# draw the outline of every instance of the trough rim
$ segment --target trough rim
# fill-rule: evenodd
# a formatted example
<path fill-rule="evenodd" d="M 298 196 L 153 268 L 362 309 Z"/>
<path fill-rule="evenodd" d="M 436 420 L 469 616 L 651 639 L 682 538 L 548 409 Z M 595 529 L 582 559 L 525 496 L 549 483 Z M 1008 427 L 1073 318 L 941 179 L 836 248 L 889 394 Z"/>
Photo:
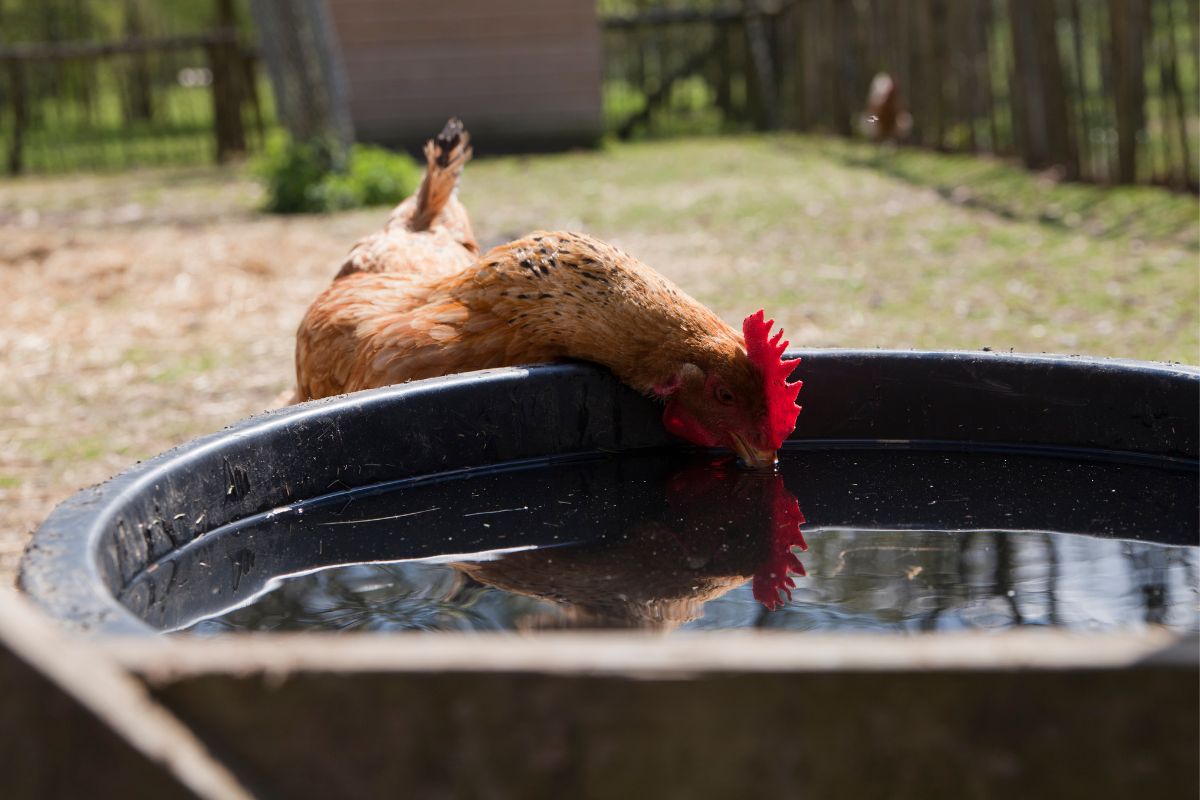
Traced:
<path fill-rule="evenodd" d="M 344 412 L 362 413 L 385 408 L 394 403 L 452 392 L 488 386 L 598 379 L 616 385 L 608 371 L 589 364 L 573 363 L 492 369 L 435 378 L 312 401 L 251 416 L 222 430 L 193 439 L 127 469 L 107 481 L 79 491 L 58 505 L 37 530 L 23 557 L 18 584 L 49 616 L 76 630 L 100 635 L 156 635 L 161 632 L 130 612 L 108 591 L 98 562 L 100 542 L 117 511 L 181 463 L 245 437 L 270 434 L 298 421 L 316 421 Z M 1078 356 L 1021 354 L 990 351 L 947 351 L 832 349 L 792 349 L 786 355 L 812 361 L 830 360 L 849 363 L 890 364 L 891 368 L 936 364 L 972 373 L 973 368 L 988 369 L 990 364 L 1021 368 L 1038 367 L 1077 369 L 1130 378 L 1165 379 L 1200 397 L 1200 368 L 1179 364 Z M 1194 431 L 1187 453 L 1173 459 L 1194 463 L 1197 457 Z M 807 435 L 802 423 L 792 441 L 834 441 Z M 1116 448 L 1119 453 L 1138 454 L 1134 451 Z M 664 432 L 658 445 L 670 441 Z M 633 446 L 653 446 L 656 442 L 644 442 Z M 970 439 L 949 439 L 970 444 Z M 1150 452 L 1160 460 L 1165 454 Z M 1188 420 L 1199 427 L 1200 420 Z"/>

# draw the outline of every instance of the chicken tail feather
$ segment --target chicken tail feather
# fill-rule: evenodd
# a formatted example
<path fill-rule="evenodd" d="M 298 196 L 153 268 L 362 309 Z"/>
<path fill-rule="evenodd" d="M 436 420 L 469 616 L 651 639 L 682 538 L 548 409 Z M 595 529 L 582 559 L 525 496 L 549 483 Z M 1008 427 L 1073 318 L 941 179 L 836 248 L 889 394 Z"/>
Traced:
<path fill-rule="evenodd" d="M 424 150 L 427 162 L 426 172 L 417 194 L 417 208 L 411 219 L 410 230 L 417 231 L 427 230 L 453 194 L 463 168 L 472 155 L 472 150 L 469 144 L 470 136 L 459 119 L 451 118 L 437 136 L 426 143 Z"/>

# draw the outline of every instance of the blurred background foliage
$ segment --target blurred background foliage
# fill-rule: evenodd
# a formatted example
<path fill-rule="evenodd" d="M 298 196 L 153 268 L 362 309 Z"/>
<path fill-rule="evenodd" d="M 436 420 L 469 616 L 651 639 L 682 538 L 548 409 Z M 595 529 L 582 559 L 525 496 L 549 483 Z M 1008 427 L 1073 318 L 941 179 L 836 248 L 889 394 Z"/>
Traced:
<path fill-rule="evenodd" d="M 271 94 L 255 57 L 247 0 L 219 0 L 199 3 L 174 0 L 0 0 L 0 143 L 8 173 L 49 173 L 85 170 L 117 170 L 135 166 L 202 164 L 224 159 L 261 146 L 274 118 Z"/>
<path fill-rule="evenodd" d="M 943 151 L 990 153 L 1089 182 L 1158 184 L 1196 191 L 1200 125 L 1200 13 L 1194 0 L 785 0 L 598 0 L 596 8 L 604 42 L 603 94 L 605 134 L 622 139 L 780 129 L 860 136 L 867 85 L 880 69 L 896 76 L 914 120 L 909 143 Z M 9 173 L 47 173 L 221 161 L 264 150 L 279 116 L 263 68 L 249 0 L 0 0 L 0 152 Z M 315 205 L 334 208 L 358 190 L 331 187 L 309 193 L 331 197 Z M 272 149 L 267 163 L 282 164 Z M 304 162 L 299 150 L 287 164 Z"/>
<path fill-rule="evenodd" d="M 299 142 L 280 132 L 269 138 L 263 153 L 254 163 L 254 171 L 263 180 L 266 194 L 264 210 L 276 213 L 307 213 L 335 211 L 367 206 L 394 205 L 414 192 L 423 174 L 423 167 L 406 154 L 392 152 L 376 146 L 357 144 L 351 146 L 345 167 L 335 168 L 332 146 L 323 141 Z"/>

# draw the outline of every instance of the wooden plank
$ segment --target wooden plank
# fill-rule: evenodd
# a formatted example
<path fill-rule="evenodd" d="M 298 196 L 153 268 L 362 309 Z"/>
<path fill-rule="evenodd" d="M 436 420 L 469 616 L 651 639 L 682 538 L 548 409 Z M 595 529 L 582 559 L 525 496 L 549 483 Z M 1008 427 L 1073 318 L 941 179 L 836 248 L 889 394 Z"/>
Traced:
<path fill-rule="evenodd" d="M 1072 68 L 1071 83 L 1074 95 L 1076 144 L 1080 165 L 1081 177 L 1095 179 L 1096 173 L 1092 160 L 1089 142 L 1089 137 L 1093 127 L 1089 110 L 1089 97 L 1086 65 L 1084 51 L 1083 19 L 1081 14 L 1079 0 L 1068 0 L 1068 24 L 1071 30 L 1072 51 L 1071 70 Z"/>
<path fill-rule="evenodd" d="M 919 798 L 1195 796 L 1200 755 L 1195 643 L 1160 632 L 1084 636 L 1048 631 L 900 636 L 732 632 L 677 635 L 557 633 L 518 638 L 509 634 L 230 635 L 204 640 L 105 642 L 105 651 L 144 677 L 156 697 L 207 737 L 275 797 L 306 798 L 394 796 L 400 787 L 411 797 L 742 797 L 858 797 Z"/>
<path fill-rule="evenodd" d="M 1145 37 L 1145 9 L 1142 0 L 1110 0 L 1109 5 L 1114 80 L 1117 136 L 1117 167 L 1116 182 L 1126 184 L 1134 183 L 1138 176 L 1138 152 L 1137 137 L 1145 123 L 1144 41 Z"/>
<path fill-rule="evenodd" d="M 945 98 L 954 78 L 948 62 L 946 19 L 947 11 L 944 0 L 926 0 L 927 25 L 925 29 L 926 67 L 931 83 L 926 92 L 930 101 L 928 108 L 931 117 L 928 140 L 935 148 L 942 149 L 946 147 L 946 133 L 950 126 L 950 105 Z"/>
<path fill-rule="evenodd" d="M 600 53 L 598 49 L 589 48 L 586 41 L 546 43 L 528 47 L 501 47 L 475 48 L 455 42 L 432 46 L 408 45 L 402 48 L 387 46 L 364 47 L 344 57 L 345 68 L 353 75 L 356 87 L 360 81 L 388 74 L 396 75 L 424 73 L 429 80 L 458 79 L 484 80 L 513 72 L 521 77 L 536 76 L 546 83 L 555 83 L 561 76 L 596 75 Z"/>
<path fill-rule="evenodd" d="M 579 116 L 535 119 L 519 112 L 498 112 L 494 114 L 478 115 L 471 117 L 471 131 L 485 152 L 537 149 L 539 141 L 548 146 L 579 144 L 593 131 L 590 118 Z M 431 107 L 413 110 L 399 125 L 395 119 L 364 120 L 359 124 L 365 139 L 414 150 L 440 128 L 453 113 L 449 108 Z"/>
<path fill-rule="evenodd" d="M 1012 59 L 1012 79 L 1010 83 L 1010 95 L 1013 117 L 1014 143 L 1026 166 L 1032 168 L 1040 168 L 1046 164 L 1048 148 L 1046 123 L 1043 116 L 1042 88 L 1038 57 L 1033 5 L 1044 0 L 1008 0 Z"/>
<path fill-rule="evenodd" d="M 512 89 L 494 90 L 486 86 L 429 87 L 398 83 L 366 96 L 357 96 L 349 101 L 355 120 L 381 120 L 409 114 L 414 109 L 423 107 L 460 108 L 463 118 L 508 111 L 515 114 L 544 119 L 553 118 L 565 114 L 595 116 L 596 105 L 569 86 L 549 88 L 534 85 L 520 91 Z M 395 108 L 396 104 L 402 104 L 404 109 Z"/>
<path fill-rule="evenodd" d="M 1072 180 L 1078 179 L 1080 172 L 1077 152 L 1073 140 L 1073 122 L 1069 114 L 1066 85 L 1056 30 L 1058 20 L 1054 3 L 1038 1 L 1032 4 L 1032 21 L 1036 38 L 1037 66 L 1040 76 L 1042 110 L 1041 117 L 1046 127 L 1045 138 L 1047 147 L 1046 162 L 1062 168 L 1065 177 Z"/>
<path fill-rule="evenodd" d="M 1162 33 L 1163 41 L 1161 53 L 1162 64 L 1161 69 L 1164 96 L 1162 101 L 1165 112 L 1170 103 L 1168 99 L 1173 102 L 1176 114 L 1175 120 L 1176 126 L 1171 126 L 1171 120 L 1164 115 L 1164 128 L 1169 131 L 1172 127 L 1177 135 L 1177 144 L 1179 156 L 1179 164 L 1173 165 L 1171 181 L 1184 189 L 1196 186 L 1191 176 L 1191 167 L 1192 161 L 1186 104 L 1181 87 L 1178 50 L 1176 40 L 1177 33 L 1171 1 L 1163 4 L 1166 25 Z M 1165 136 L 1171 135 L 1164 131 Z"/>
<path fill-rule="evenodd" d="M 471 107 L 471 115 L 466 119 L 475 137 L 475 145 L 486 150 L 497 141 L 483 134 L 484 130 L 502 133 L 510 129 L 514 134 L 541 133 L 552 134 L 554 128 L 561 127 L 572 133 L 592 129 L 594 121 L 589 109 L 567 109 L 554 113 L 533 116 L 511 103 L 498 103 L 493 106 L 477 105 Z M 404 116 L 399 121 L 395 115 L 385 114 L 371 115 L 369 108 L 356 118 L 356 125 L 366 139 L 415 145 L 423 142 L 444 125 L 445 121 L 463 107 L 463 103 L 442 101 L 403 106 Z M 397 139 L 388 133 L 395 130 Z"/>
<path fill-rule="evenodd" d="M 0 748 L 7 768 L 0 772 L 0 796 L 7 798 L 79 797 L 166 798 L 210 798 L 214 800 L 248 800 L 251 796 L 227 769 L 215 762 L 196 738 L 167 711 L 150 700 L 144 687 L 89 645 L 69 639 L 13 590 L 0 586 Z"/>
<path fill-rule="evenodd" d="M 433 38 L 448 39 L 489 37 L 513 37 L 531 40 L 544 35 L 563 35 L 589 28 L 598 31 L 599 24 L 591 5 L 577 1 L 529 5 L 514 5 L 466 1 L 449 4 L 438 4 L 415 2 L 385 2 L 370 0 L 364 3 L 332 3 L 331 12 L 339 36 L 346 42 L 409 41 Z"/>
<path fill-rule="evenodd" d="M 541 118 L 532 118 L 520 112 L 499 111 L 494 113 L 476 114 L 471 117 L 471 132 L 486 152 L 509 148 L 514 144 L 513 139 L 540 139 L 552 141 L 561 135 L 569 137 L 591 130 L 591 118 L 581 115 L 565 115 Z M 453 114 L 453 107 L 427 106 L 413 109 L 399 125 L 394 118 L 363 118 L 358 123 L 366 140 L 398 145 L 412 149 L 435 133 Z"/>
<path fill-rule="evenodd" d="M 332 0 L 329 4 L 331 13 L 337 18 L 344 15 L 374 18 L 384 21 L 400 19 L 440 19 L 452 24 L 480 16 L 495 17 L 521 16 L 526 17 L 572 14 L 592 19 L 596 18 L 594 4 L 577 0 L 524 0 L 520 3 L 497 3 L 493 0 L 457 0 L 445 3 L 431 3 L 420 0 Z"/>
<path fill-rule="evenodd" d="M 433 43 L 450 41 L 459 42 L 472 42 L 482 45 L 502 41 L 530 44 L 544 40 L 565 37 L 578 37 L 580 29 L 586 25 L 596 26 L 594 19 L 583 22 L 572 16 L 553 16 L 529 17 L 523 15 L 483 16 L 457 22 L 426 19 L 418 20 L 404 19 L 391 22 L 374 18 L 350 19 L 338 18 L 336 28 L 342 40 L 355 46 L 419 42 Z"/>
<path fill-rule="evenodd" d="M 655 632 L 563 631 L 518 638 L 508 633 L 394 633 L 389 635 L 330 633 L 278 634 L 230 634 L 207 638 L 110 637 L 101 643 L 103 652 L 157 684 L 184 677 L 227 672 L 287 672 L 321 670 L 344 673 L 395 672 L 522 672 L 538 674 L 610 674 L 664 679 L 703 672 L 824 672 L 941 671 L 1106 670 L 1140 665 L 1194 669 L 1200 665 L 1200 643 L 1195 636 L 1181 636 L 1161 627 L 1126 633 L 1082 633 L 1051 629 L 1027 628 L 1001 632 L 974 631 L 896 636 L 871 633 L 797 633 L 786 631 L 709 631 L 665 637 Z"/>
<path fill-rule="evenodd" d="M 0 45 L 0 60 L 16 60 L 37 61 L 71 59 L 82 59 L 121 54 L 159 52 L 202 48 L 207 46 L 237 44 L 236 32 L 231 30 L 218 30 L 202 34 L 167 37 L 143 38 L 132 38 L 107 42 L 74 42 L 19 44 Z"/>
<path fill-rule="evenodd" d="M 681 24 L 694 23 L 720 24 L 743 20 L 748 16 L 746 12 L 738 9 L 654 9 L 632 15 L 604 17 L 601 21 L 604 28 L 612 30 L 653 27 L 670 27 Z"/>

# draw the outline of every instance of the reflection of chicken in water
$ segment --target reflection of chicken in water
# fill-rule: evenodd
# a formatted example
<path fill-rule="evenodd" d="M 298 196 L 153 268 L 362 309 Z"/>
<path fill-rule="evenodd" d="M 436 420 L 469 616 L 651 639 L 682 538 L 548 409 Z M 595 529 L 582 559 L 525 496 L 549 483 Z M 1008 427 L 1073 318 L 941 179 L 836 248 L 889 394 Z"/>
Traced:
<path fill-rule="evenodd" d="M 864 134 L 873 141 L 879 143 L 907 138 L 912 126 L 912 115 L 905 109 L 897 82 L 888 73 L 879 73 L 872 80 L 867 100 L 867 106 L 863 121 Z"/>
<path fill-rule="evenodd" d="M 558 602 L 564 607 L 561 618 L 535 620 L 537 627 L 672 629 L 701 615 L 703 604 L 753 579 L 753 595 L 771 610 L 782 604 L 780 596 L 795 586 L 791 575 L 805 575 L 792 547 L 807 548 L 799 527 L 804 521 L 796 500 L 777 474 L 751 474 L 733 468 L 728 461 L 691 466 L 670 476 L 666 481 L 665 504 L 660 513 L 635 524 L 620 541 L 571 547 L 539 549 L 508 554 L 496 560 L 455 564 L 456 568 L 479 582 L 510 592 Z"/>

